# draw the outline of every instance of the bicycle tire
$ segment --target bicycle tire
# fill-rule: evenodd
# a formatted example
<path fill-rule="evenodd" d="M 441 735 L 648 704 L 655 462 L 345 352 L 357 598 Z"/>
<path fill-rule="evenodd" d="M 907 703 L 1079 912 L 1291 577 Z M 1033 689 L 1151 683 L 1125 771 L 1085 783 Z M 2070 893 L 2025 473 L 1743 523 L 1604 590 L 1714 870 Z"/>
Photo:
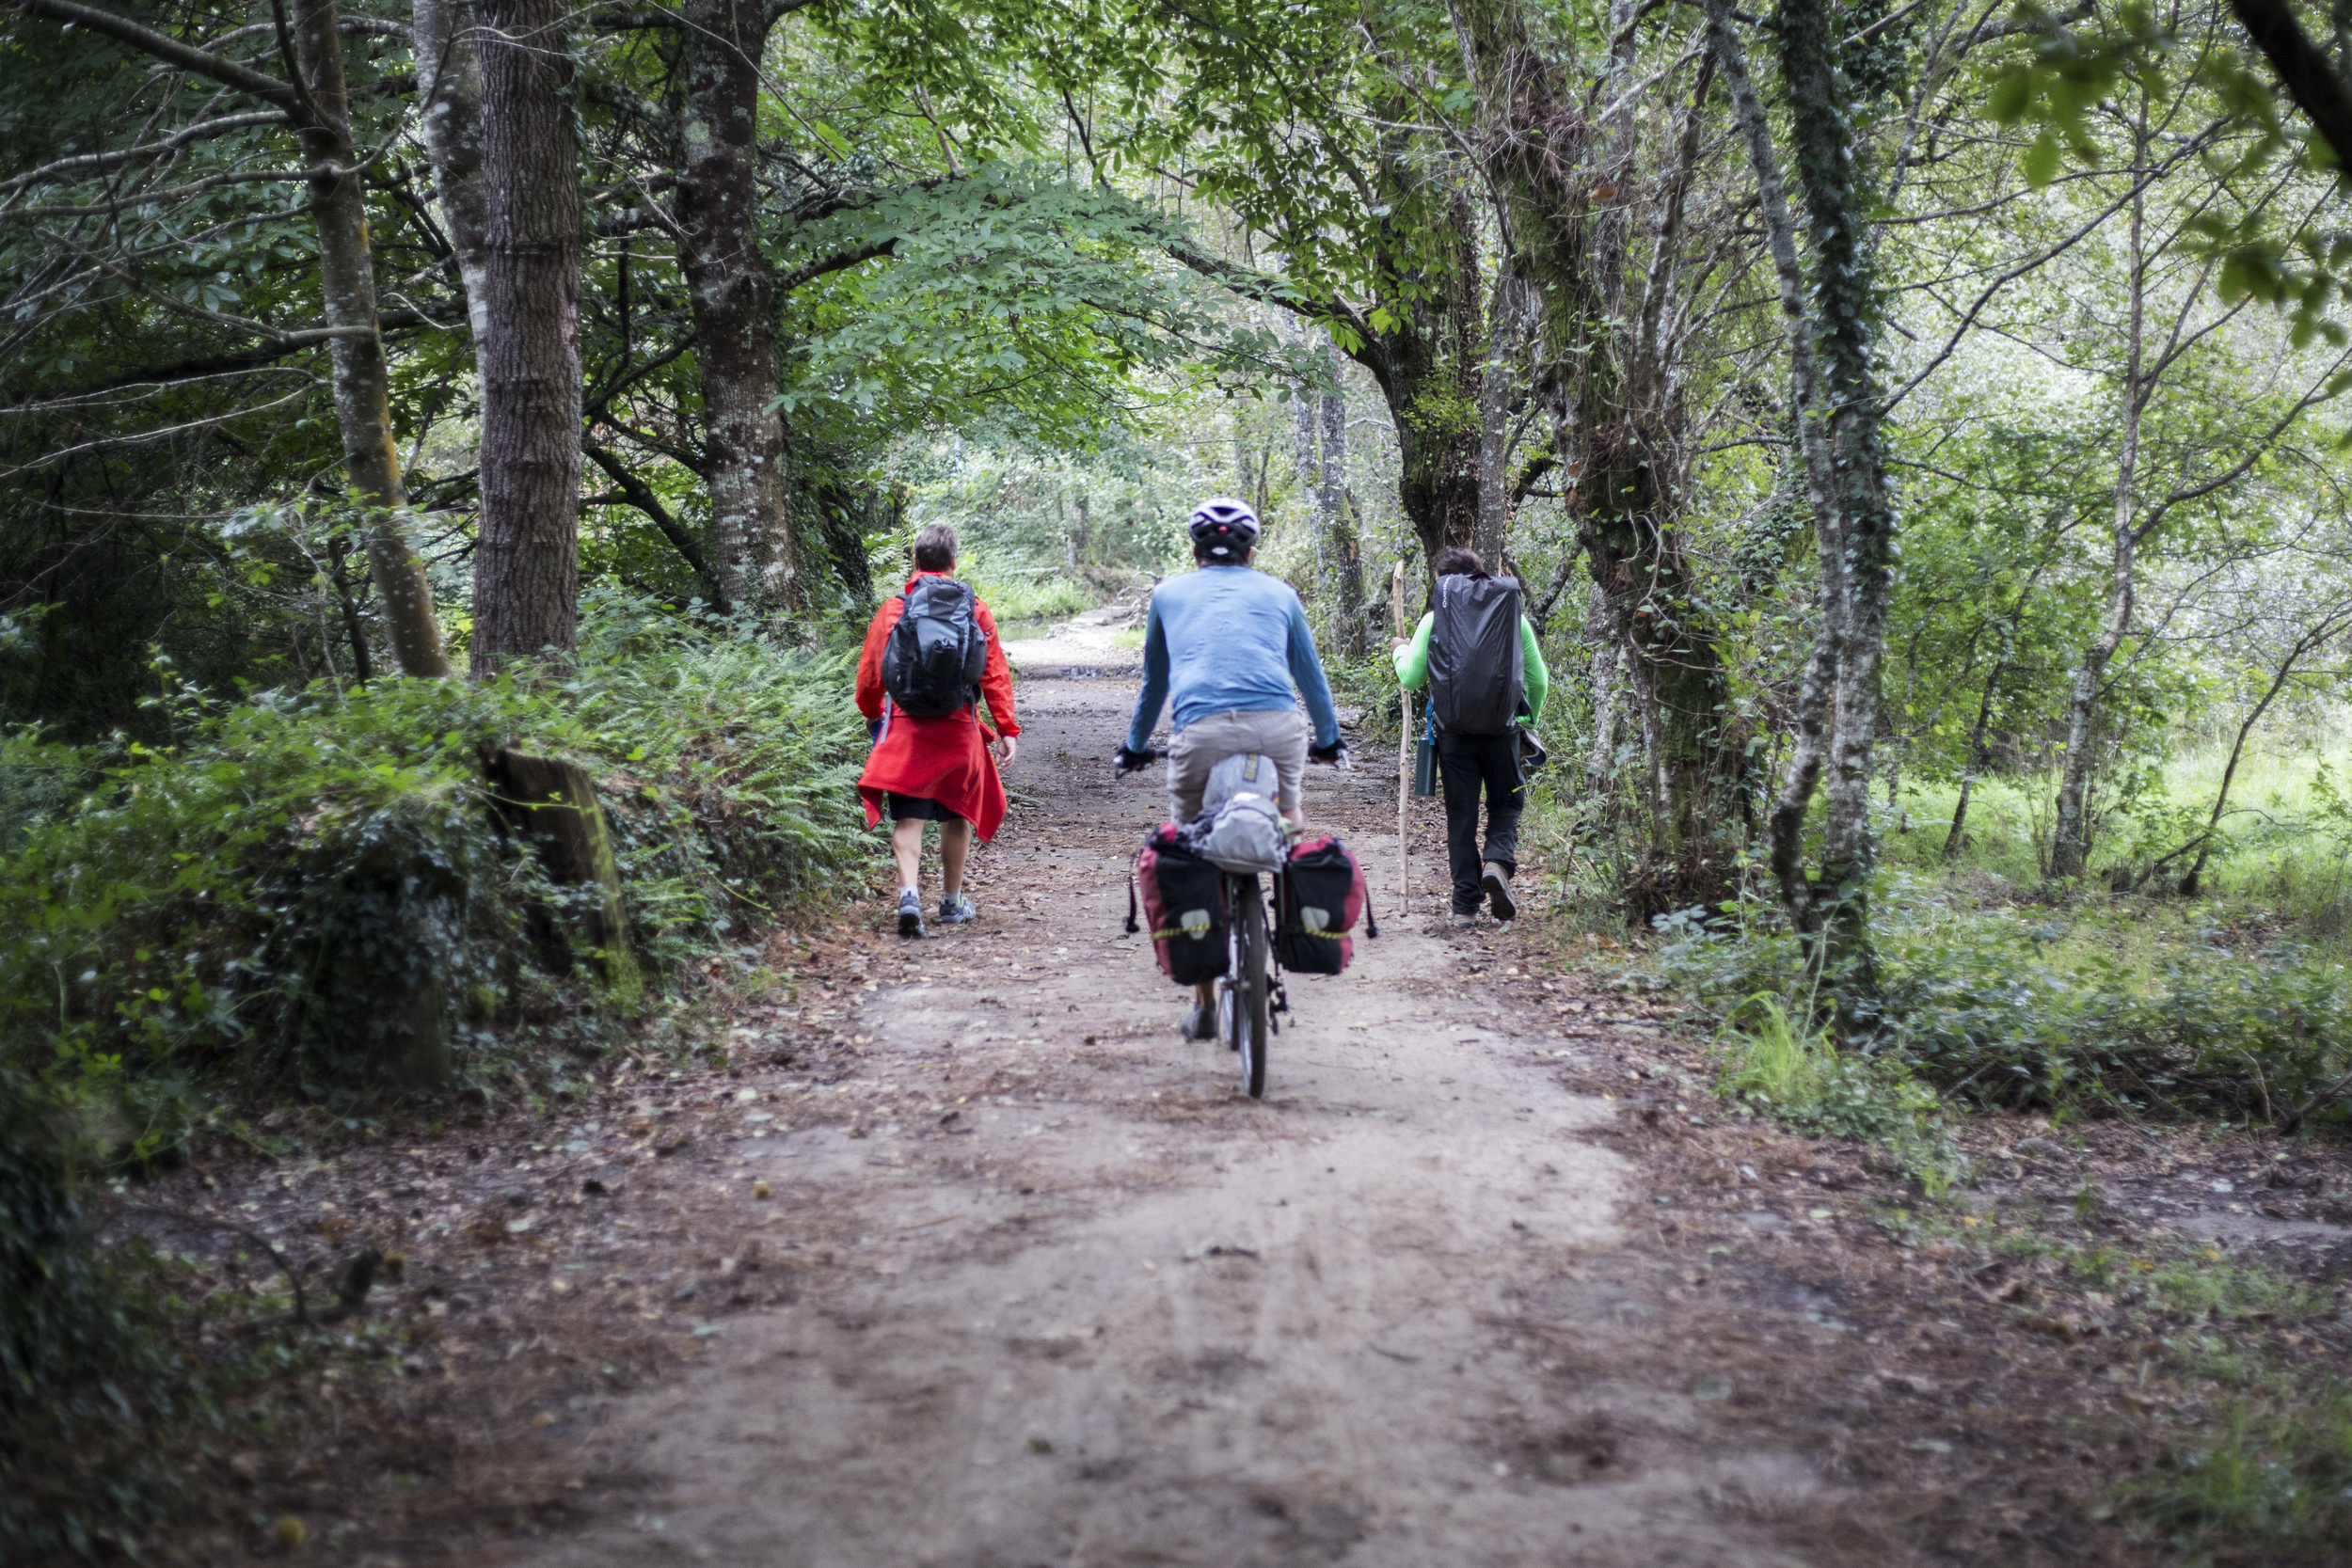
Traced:
<path fill-rule="evenodd" d="M 1232 1013 L 1234 1044 L 1238 1051 L 1245 1090 L 1251 1099 L 1263 1098 L 1268 1038 L 1269 941 L 1266 913 L 1256 877 L 1236 877 L 1233 950 L 1235 974 L 1228 981 L 1234 993 Z"/>

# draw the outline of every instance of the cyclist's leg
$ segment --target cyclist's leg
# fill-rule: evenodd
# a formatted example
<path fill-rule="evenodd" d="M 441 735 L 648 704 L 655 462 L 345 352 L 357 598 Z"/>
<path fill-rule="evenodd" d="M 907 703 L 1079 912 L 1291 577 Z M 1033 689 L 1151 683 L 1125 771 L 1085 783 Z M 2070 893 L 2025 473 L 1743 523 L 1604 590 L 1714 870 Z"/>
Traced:
<path fill-rule="evenodd" d="M 1200 812 L 1210 771 L 1229 752 L 1221 746 L 1229 715 L 1216 714 L 1198 720 L 1173 735 L 1167 752 L 1167 776 L 1170 805 L 1170 819 L 1181 824 L 1190 822 Z"/>
<path fill-rule="evenodd" d="M 1254 748 L 1275 763 L 1279 784 L 1279 808 L 1293 825 L 1304 825 L 1303 783 L 1311 734 L 1305 713 L 1292 710 L 1253 714 L 1258 733 Z"/>

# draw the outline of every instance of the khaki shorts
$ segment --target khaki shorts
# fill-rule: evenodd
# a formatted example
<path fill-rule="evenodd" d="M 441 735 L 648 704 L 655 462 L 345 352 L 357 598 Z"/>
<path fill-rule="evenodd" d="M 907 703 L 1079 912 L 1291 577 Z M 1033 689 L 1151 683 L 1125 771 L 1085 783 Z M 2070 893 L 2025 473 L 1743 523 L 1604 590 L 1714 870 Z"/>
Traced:
<path fill-rule="evenodd" d="M 1168 750 L 1168 778 L 1173 820 L 1184 824 L 1199 814 L 1211 769 L 1231 755 L 1254 752 L 1265 755 L 1275 763 L 1279 784 L 1279 808 L 1287 815 L 1299 809 L 1301 785 L 1311 736 L 1305 713 L 1293 709 L 1218 712 L 1197 721 L 1175 735 Z"/>

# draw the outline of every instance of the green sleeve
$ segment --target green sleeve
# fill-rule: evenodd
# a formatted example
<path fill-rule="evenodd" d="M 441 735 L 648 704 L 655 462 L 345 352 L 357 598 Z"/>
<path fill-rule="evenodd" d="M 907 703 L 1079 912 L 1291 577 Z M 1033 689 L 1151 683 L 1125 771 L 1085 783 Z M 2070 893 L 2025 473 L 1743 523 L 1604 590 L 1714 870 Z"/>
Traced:
<path fill-rule="evenodd" d="M 1540 718 L 1549 690 L 1549 673 L 1541 652 L 1538 638 L 1531 622 L 1522 618 L 1521 641 L 1524 689 L 1530 710 L 1529 724 Z"/>
<path fill-rule="evenodd" d="M 1411 642 L 1394 655 L 1396 674 L 1401 686 L 1406 690 L 1420 690 L 1426 683 L 1429 639 L 1434 623 L 1434 611 L 1422 616 Z"/>

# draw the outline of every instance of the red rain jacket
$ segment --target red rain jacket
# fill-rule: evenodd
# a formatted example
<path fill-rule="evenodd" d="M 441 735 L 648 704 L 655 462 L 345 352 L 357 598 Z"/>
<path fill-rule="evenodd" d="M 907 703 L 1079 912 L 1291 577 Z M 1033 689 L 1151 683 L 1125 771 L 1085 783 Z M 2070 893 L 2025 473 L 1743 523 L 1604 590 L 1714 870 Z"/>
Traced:
<path fill-rule="evenodd" d="M 996 734 L 1018 736 L 1010 671 L 990 610 L 975 597 L 975 617 L 989 644 L 980 687 L 996 727 L 993 733 L 981 722 L 975 705 L 946 716 L 918 717 L 902 714 L 888 701 L 882 674 L 882 657 L 890 631 L 904 611 L 904 598 L 895 595 L 882 604 L 869 626 L 857 673 L 856 704 L 865 717 L 882 725 L 858 785 L 870 829 L 886 811 L 885 792 L 937 800 L 972 823 L 981 841 L 992 839 L 1006 812 L 1006 795 L 993 760 L 985 748 Z M 948 574 L 917 572 L 907 580 L 908 589 L 922 576 Z"/>

